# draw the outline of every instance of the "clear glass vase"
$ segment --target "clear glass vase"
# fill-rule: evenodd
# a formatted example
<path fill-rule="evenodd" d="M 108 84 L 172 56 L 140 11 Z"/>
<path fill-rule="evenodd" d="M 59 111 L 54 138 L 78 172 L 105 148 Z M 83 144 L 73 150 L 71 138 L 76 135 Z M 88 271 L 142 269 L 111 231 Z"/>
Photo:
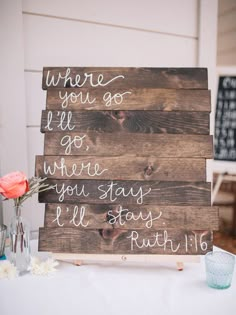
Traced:
<path fill-rule="evenodd" d="M 20 275 L 24 274 L 29 270 L 30 262 L 30 228 L 28 223 L 21 215 L 21 207 L 16 205 L 15 210 L 15 214 L 12 219 L 10 225 L 10 260 L 16 267 Z"/>

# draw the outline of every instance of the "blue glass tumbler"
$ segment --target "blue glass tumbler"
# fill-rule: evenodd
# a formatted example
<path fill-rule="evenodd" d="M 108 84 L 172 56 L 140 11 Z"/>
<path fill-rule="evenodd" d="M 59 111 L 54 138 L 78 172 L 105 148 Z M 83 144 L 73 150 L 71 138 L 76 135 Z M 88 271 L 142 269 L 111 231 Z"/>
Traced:
<path fill-rule="evenodd" d="M 215 252 L 210 252 L 205 255 L 206 278 L 206 281 L 209 287 L 219 289 L 225 289 L 230 287 L 234 270 L 235 260 L 235 256 L 229 253 L 221 251 L 213 251 Z"/>

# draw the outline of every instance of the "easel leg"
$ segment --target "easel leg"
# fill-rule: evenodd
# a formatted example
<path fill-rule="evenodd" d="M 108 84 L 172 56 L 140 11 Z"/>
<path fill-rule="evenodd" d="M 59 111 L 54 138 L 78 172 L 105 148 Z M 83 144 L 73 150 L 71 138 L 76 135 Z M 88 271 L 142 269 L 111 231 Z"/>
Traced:
<path fill-rule="evenodd" d="M 184 263 L 182 262 L 177 262 L 176 264 L 178 271 L 182 271 L 184 268 Z"/>

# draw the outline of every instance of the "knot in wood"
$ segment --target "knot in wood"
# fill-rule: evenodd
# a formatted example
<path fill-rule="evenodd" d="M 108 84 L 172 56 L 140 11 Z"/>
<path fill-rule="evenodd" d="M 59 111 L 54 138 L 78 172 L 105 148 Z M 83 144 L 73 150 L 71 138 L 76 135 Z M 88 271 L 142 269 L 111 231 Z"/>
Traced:
<path fill-rule="evenodd" d="M 119 230 L 115 229 L 101 229 L 99 232 L 103 239 L 108 240 L 114 240 L 119 236 L 120 232 Z"/>
<path fill-rule="evenodd" d="M 125 111 L 115 111 L 115 115 L 117 119 L 124 119 L 126 116 Z"/>
<path fill-rule="evenodd" d="M 152 174 L 154 170 L 152 166 L 150 164 L 148 167 L 147 165 L 144 169 L 144 175 L 148 176 L 152 176 L 150 175 Z"/>

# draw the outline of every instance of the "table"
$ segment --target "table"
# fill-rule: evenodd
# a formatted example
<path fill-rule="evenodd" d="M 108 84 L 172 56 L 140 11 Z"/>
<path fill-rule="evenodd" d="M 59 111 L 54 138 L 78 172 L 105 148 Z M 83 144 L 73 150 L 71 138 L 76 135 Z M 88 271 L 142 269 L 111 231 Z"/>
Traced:
<path fill-rule="evenodd" d="M 78 267 L 67 262 L 61 262 L 56 273 L 49 277 L 27 275 L 11 280 L 4 279 L 0 280 L 0 315 L 7 315 L 66 315 L 105 315 L 119 315 L 123 314 L 134 315 L 180 315 L 206 315 L 236 314 L 236 271 L 231 288 L 224 290 L 217 290 L 207 287 L 205 280 L 204 257 L 201 257 L 201 263 L 185 263 L 185 271 L 177 271 L 174 263 L 161 263 L 156 265 L 150 264 L 145 265 L 123 262 L 97 264 L 92 263 Z M 37 241 L 32 241 L 33 253 L 38 255 L 36 249 Z M 44 253 L 39 255 L 49 255 Z"/>

